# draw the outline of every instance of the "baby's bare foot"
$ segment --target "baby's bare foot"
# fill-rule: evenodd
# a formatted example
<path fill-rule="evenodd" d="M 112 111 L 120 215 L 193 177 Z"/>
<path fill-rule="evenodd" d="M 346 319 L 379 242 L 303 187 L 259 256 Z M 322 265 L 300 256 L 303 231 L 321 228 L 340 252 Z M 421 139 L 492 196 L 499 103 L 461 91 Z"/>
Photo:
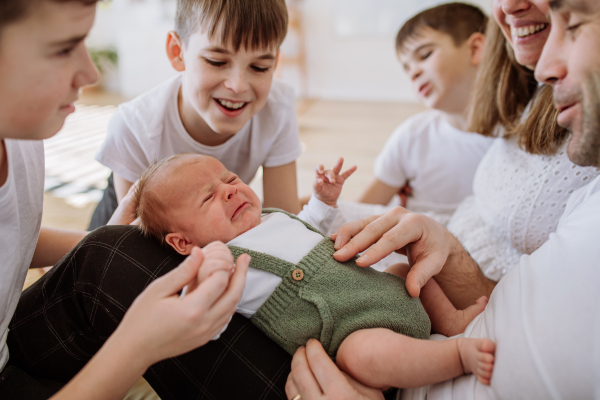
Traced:
<path fill-rule="evenodd" d="M 481 339 L 459 338 L 457 345 L 463 368 L 465 374 L 474 374 L 482 384 L 489 385 L 491 379 L 494 363 L 495 343 L 488 339 Z"/>
<path fill-rule="evenodd" d="M 463 310 L 458 310 L 453 314 L 448 316 L 448 319 L 440 324 L 438 332 L 448 337 L 451 337 L 463 333 L 472 320 L 484 310 L 487 305 L 488 301 L 487 297 L 483 296 L 476 301 L 476 303 Z"/>

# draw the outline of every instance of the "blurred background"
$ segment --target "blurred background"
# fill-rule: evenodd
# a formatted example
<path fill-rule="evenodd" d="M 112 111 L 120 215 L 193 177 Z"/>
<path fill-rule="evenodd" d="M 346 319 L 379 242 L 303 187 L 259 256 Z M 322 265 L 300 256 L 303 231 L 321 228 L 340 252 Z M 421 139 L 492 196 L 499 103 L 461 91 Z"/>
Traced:
<path fill-rule="evenodd" d="M 299 195 L 310 195 L 315 165 L 322 163 L 330 167 L 339 156 L 346 157 L 348 167 L 355 164 L 360 168 L 345 186 L 342 198 L 354 201 L 371 178 L 374 159 L 395 127 L 412 115 L 423 110 L 410 90 L 410 84 L 396 58 L 394 43 L 396 32 L 405 21 L 420 10 L 446 2 L 438 0 L 289 0 L 290 26 L 287 37 L 281 48 L 281 61 L 275 76 L 294 87 L 297 97 L 297 108 L 303 152 L 298 162 Z M 94 156 L 106 136 L 106 125 L 119 104 L 147 91 L 175 74 L 165 54 L 166 34 L 174 27 L 175 0 L 106 0 L 98 4 L 96 22 L 86 43 L 102 77 L 98 84 L 83 91 L 75 113 L 70 116 L 61 132 L 45 142 L 47 162 L 44 225 L 77 229 L 86 229 L 94 206 L 100 199 L 110 171 L 95 161 Z M 468 2 L 478 5 L 489 14 L 492 0 L 473 0 Z M 260 170 L 252 183 L 258 194 L 262 192 Z"/>

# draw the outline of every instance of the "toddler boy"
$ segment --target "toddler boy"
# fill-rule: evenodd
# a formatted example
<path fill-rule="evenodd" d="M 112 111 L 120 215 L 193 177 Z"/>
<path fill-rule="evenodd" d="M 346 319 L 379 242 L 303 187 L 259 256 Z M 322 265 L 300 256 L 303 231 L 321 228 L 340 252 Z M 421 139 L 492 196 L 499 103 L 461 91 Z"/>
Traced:
<path fill-rule="evenodd" d="M 139 180 L 133 199 L 142 230 L 168 244 L 181 254 L 189 254 L 194 246 L 205 246 L 214 241 L 226 242 L 234 255 L 250 254 L 252 259 L 244 291 L 236 312 L 246 316 L 273 340 L 292 354 L 311 337 L 320 340 L 332 358 L 337 358 L 340 367 L 364 383 L 374 387 L 407 387 L 440 381 L 473 371 L 483 382 L 489 382 L 493 363 L 494 343 L 488 340 L 461 339 L 438 342 L 422 340 L 429 337 L 431 326 L 423 305 L 430 313 L 434 330 L 450 335 L 462 332 L 469 322 L 484 309 L 487 300 L 483 298 L 464 311 L 457 311 L 434 282 L 423 287 L 423 303 L 409 296 L 399 276 L 359 267 L 354 262 L 340 263 L 333 259 L 334 248 L 332 240 L 324 235 L 338 211 L 336 203 L 345 180 L 354 172 L 355 166 L 342 174 L 342 159 L 332 170 L 318 169 L 314 195 L 298 217 L 278 210 L 263 209 L 255 192 L 214 158 L 195 154 L 181 154 L 162 161 L 149 168 Z M 199 282 L 214 271 L 200 270 Z M 409 365 L 411 372 L 396 373 Z M 401 267 L 395 266 L 390 272 L 400 271 Z"/>
<path fill-rule="evenodd" d="M 484 52 L 485 40 L 483 33 L 488 19 L 481 10 L 474 6 L 461 3 L 451 3 L 438 6 L 421 12 L 407 21 L 397 34 L 396 49 L 399 60 L 412 82 L 412 88 L 422 103 L 430 109 L 407 120 L 394 131 L 376 160 L 374 170 L 375 178 L 360 198 L 359 202 L 385 205 L 403 188 L 410 188 L 404 207 L 417 212 L 431 211 L 445 215 L 451 214 L 462 200 L 472 193 L 472 184 L 476 168 L 493 140 L 478 134 L 465 132 L 470 99 L 478 67 Z"/>
<path fill-rule="evenodd" d="M 297 193 L 295 160 L 301 154 L 293 88 L 273 79 L 280 46 L 287 34 L 288 16 L 285 0 L 178 0 L 175 27 L 168 35 L 166 49 L 171 64 L 180 74 L 133 100 L 121 105 L 109 124 L 107 138 L 95 159 L 113 170 L 114 188 L 110 179 L 105 194 L 92 219 L 90 230 L 103 225 L 131 186 L 152 163 L 175 154 L 192 152 L 214 156 L 248 184 L 255 175 L 259 167 L 263 167 L 264 204 L 296 213 L 300 211 Z"/>

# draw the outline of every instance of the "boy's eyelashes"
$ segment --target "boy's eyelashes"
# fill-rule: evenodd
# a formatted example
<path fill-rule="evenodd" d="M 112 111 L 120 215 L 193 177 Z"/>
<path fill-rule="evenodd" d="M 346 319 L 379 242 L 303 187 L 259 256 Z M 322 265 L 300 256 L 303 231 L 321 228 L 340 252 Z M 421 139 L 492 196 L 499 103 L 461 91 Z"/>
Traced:
<path fill-rule="evenodd" d="M 225 61 L 218 61 L 203 57 L 206 63 L 210 64 L 209 65 L 217 67 L 221 67 L 227 64 L 227 62 Z M 263 67 L 255 65 L 251 65 L 251 67 L 254 71 L 262 73 L 267 71 L 272 67 Z"/>
<path fill-rule="evenodd" d="M 65 57 L 70 55 L 74 50 L 76 46 L 71 46 L 61 49 L 55 53 L 56 56 L 61 57 Z"/>

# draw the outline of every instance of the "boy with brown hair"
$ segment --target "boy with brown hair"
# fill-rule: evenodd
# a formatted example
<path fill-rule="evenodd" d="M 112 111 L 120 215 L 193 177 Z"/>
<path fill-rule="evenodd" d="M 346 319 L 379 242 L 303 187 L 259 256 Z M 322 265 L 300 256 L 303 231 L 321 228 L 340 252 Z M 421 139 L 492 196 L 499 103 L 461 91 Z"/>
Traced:
<path fill-rule="evenodd" d="M 472 183 L 477 166 L 493 140 L 477 134 L 466 132 L 469 104 L 477 71 L 482 58 L 485 45 L 484 33 L 487 21 L 485 14 L 477 7 L 461 3 L 449 3 L 428 9 L 416 15 L 406 22 L 399 31 L 396 38 L 396 49 L 399 60 L 412 83 L 412 89 L 422 103 L 430 109 L 407 120 L 394 131 L 376 160 L 374 169 L 375 177 L 360 199 L 359 202 L 385 205 L 403 188 L 410 187 L 405 206 L 412 211 L 423 212 L 431 211 L 450 215 L 465 197 L 472 193 Z"/>
<path fill-rule="evenodd" d="M 170 63 L 180 74 L 133 100 L 121 105 L 109 123 L 107 139 L 95 159 L 113 170 L 114 188 L 109 184 L 104 197 L 92 220 L 91 229 L 103 225 L 124 195 L 145 169 L 154 162 L 178 153 L 195 153 L 214 156 L 248 184 L 262 166 L 264 203 L 268 207 L 277 207 L 293 213 L 300 211 L 297 193 L 295 160 L 301 153 L 293 89 L 281 82 L 273 80 L 279 54 L 279 48 L 287 33 L 288 18 L 285 0 L 178 0 L 175 29 L 168 34 L 166 48 Z"/>

